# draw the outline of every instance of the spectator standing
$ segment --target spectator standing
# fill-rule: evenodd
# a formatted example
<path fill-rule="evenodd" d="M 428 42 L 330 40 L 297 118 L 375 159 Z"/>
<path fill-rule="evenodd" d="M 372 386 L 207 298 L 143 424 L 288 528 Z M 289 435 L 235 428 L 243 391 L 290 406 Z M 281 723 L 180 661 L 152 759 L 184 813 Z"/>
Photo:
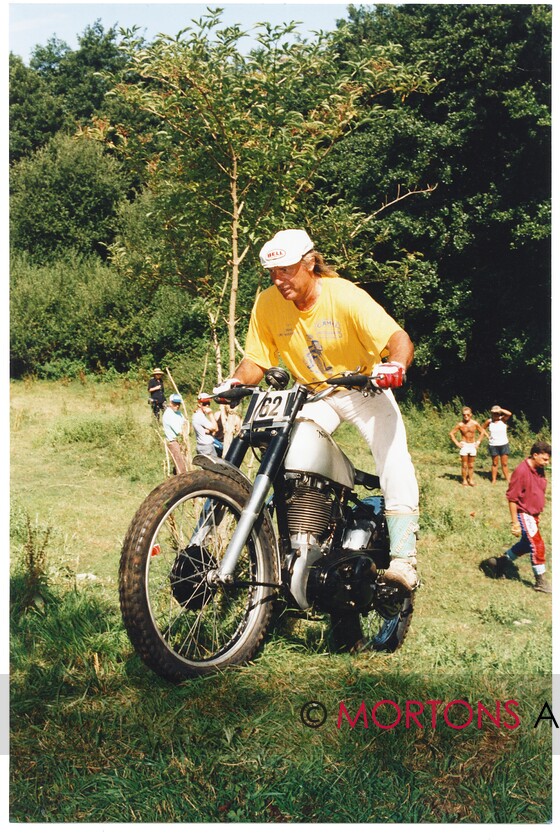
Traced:
<path fill-rule="evenodd" d="M 483 423 L 483 427 L 487 433 L 489 438 L 489 451 L 492 459 L 491 474 L 491 484 L 497 484 L 498 464 L 500 462 L 503 475 L 505 480 L 509 482 L 510 475 L 508 465 L 509 448 L 507 423 L 512 416 L 512 412 L 495 404 L 490 411 L 491 417 Z"/>
<path fill-rule="evenodd" d="M 164 410 L 165 406 L 165 397 L 163 380 L 164 372 L 159 368 L 155 368 L 152 372 L 152 376 L 148 382 L 149 401 L 156 420 L 159 420 L 160 412 Z"/>
<path fill-rule="evenodd" d="M 236 410 L 227 405 L 221 405 L 221 409 L 213 414 L 218 425 L 218 430 L 215 436 L 215 441 L 221 441 L 223 446 L 226 442 L 226 431 L 230 438 L 237 436 L 241 428 L 242 422 L 240 417 Z M 225 429 L 224 427 L 225 420 Z"/>
<path fill-rule="evenodd" d="M 480 442 L 485 433 L 481 425 L 473 419 L 472 410 L 469 406 L 464 406 L 462 410 L 462 420 L 457 423 L 449 433 L 450 438 L 459 449 L 459 453 L 461 458 L 461 466 L 462 482 L 463 486 L 474 486 L 474 463 Z M 462 438 L 459 441 L 456 436 L 458 431 Z M 480 437 L 475 441 L 477 431 Z"/>
<path fill-rule="evenodd" d="M 197 406 L 192 418 L 192 424 L 196 438 L 196 448 L 197 454 L 212 455 L 221 455 L 223 450 L 223 443 L 216 437 L 219 433 L 219 425 L 212 411 L 211 405 L 212 395 L 203 392 L 198 395 Z"/>
<path fill-rule="evenodd" d="M 175 465 L 176 474 L 184 473 L 187 471 L 185 459 L 178 439 L 184 435 L 185 418 L 181 412 L 182 398 L 179 393 L 172 393 L 169 399 L 169 406 L 165 409 L 162 419 L 162 423 L 166 441 L 166 445 Z"/>

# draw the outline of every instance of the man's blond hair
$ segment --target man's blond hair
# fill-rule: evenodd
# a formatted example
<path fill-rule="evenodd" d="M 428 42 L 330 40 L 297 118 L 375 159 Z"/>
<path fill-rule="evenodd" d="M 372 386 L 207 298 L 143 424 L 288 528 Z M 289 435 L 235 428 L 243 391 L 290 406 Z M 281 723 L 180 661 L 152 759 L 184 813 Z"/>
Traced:
<path fill-rule="evenodd" d="M 305 261 L 307 257 L 313 257 L 315 261 L 313 269 L 313 273 L 317 276 L 322 277 L 339 277 L 338 273 L 334 267 L 327 264 L 323 256 L 317 251 L 313 250 L 304 255 L 303 260 Z"/>

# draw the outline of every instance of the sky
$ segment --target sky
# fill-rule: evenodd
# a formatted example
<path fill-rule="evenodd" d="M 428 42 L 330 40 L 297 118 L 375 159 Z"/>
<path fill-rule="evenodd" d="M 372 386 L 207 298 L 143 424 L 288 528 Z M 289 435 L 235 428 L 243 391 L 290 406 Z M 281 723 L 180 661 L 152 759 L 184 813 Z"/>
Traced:
<path fill-rule="evenodd" d="M 159 34 L 176 35 L 178 31 L 203 15 L 208 7 L 225 9 L 222 18 L 225 25 L 236 23 L 248 27 L 265 20 L 274 24 L 295 20 L 303 22 L 298 30 L 303 37 L 308 36 L 315 30 L 333 30 L 337 19 L 346 18 L 347 4 L 323 2 L 319 3 L 283 3 L 262 1 L 258 3 L 219 1 L 213 3 L 171 3 L 167 2 L 137 3 L 85 3 L 75 2 L 47 3 L 9 2 L 9 24 L 8 29 L 9 49 L 28 63 L 35 45 L 44 45 L 53 36 L 67 43 L 72 50 L 78 47 L 77 36 L 82 34 L 86 27 L 100 18 L 105 31 L 114 26 L 126 28 L 136 25 L 140 27 L 140 33 L 149 41 Z"/>

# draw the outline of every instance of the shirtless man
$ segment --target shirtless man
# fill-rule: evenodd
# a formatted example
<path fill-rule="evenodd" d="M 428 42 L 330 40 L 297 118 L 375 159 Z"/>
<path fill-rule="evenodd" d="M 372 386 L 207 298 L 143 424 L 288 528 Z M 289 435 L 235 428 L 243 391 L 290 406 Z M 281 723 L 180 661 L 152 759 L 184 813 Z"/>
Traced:
<path fill-rule="evenodd" d="M 449 433 L 450 438 L 460 451 L 461 461 L 462 482 L 463 486 L 474 486 L 474 462 L 480 442 L 486 433 L 480 424 L 472 418 L 472 408 L 465 406 L 462 410 L 462 421 L 456 424 Z M 457 439 L 456 434 L 459 431 L 461 435 L 461 440 Z M 475 442 L 475 436 L 478 430 L 479 438 Z"/>

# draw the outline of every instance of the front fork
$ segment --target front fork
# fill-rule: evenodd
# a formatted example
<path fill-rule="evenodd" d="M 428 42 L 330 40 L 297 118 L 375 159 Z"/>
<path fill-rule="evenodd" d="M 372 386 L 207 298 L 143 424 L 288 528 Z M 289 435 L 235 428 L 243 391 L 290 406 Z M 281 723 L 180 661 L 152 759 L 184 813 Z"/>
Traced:
<path fill-rule="evenodd" d="M 289 442 L 289 436 L 286 430 L 278 430 L 268 446 L 265 456 L 253 484 L 253 489 L 248 501 L 240 515 L 240 519 L 218 570 L 212 570 L 209 574 L 209 583 L 215 583 L 219 581 L 225 584 L 233 582 L 233 573 L 243 549 L 268 497 L 277 473 L 283 462 Z M 238 438 L 232 442 L 225 459 L 237 466 L 237 459 L 241 462 L 248 447 L 247 443 Z"/>

